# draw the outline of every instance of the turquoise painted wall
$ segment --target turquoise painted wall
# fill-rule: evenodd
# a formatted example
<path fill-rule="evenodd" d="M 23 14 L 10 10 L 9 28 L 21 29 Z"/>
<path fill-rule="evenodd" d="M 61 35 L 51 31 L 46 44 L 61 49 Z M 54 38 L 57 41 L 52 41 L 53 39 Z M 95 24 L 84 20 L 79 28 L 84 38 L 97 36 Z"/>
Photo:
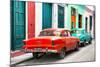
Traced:
<path fill-rule="evenodd" d="M 83 5 L 68 5 L 68 9 L 66 10 L 68 10 L 67 15 L 67 19 L 68 17 L 67 21 L 66 25 L 67 23 L 67 28 L 71 29 L 71 7 L 75 8 L 77 12 L 76 13 L 76 28 L 78 28 L 78 18 L 79 20 L 78 15 L 79 14 L 83 15 L 82 16 L 82 28 L 85 28 L 85 19 L 84 15 L 85 11 L 85 6 Z"/>

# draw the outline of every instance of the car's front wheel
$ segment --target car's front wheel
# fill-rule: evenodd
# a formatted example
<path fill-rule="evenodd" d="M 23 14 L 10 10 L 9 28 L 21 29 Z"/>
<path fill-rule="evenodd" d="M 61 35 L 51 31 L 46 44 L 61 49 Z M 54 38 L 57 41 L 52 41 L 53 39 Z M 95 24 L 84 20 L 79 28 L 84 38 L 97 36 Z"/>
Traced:
<path fill-rule="evenodd" d="M 77 52 L 79 49 L 79 43 L 77 43 L 75 49 Z"/>
<path fill-rule="evenodd" d="M 90 44 L 93 42 L 91 41 L 87 42 Z"/>
<path fill-rule="evenodd" d="M 84 42 L 80 44 L 82 45 L 80 46 L 84 47 L 86 44 L 86 42 Z"/>

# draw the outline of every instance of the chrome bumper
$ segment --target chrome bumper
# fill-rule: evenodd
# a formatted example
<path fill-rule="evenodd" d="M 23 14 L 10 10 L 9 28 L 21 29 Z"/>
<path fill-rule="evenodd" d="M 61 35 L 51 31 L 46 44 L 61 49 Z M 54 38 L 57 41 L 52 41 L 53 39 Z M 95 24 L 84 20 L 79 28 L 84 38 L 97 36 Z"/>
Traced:
<path fill-rule="evenodd" d="M 80 41 L 80 44 L 84 43 L 84 41 Z"/>
<path fill-rule="evenodd" d="M 22 49 L 23 52 L 28 53 L 36 52 L 40 52 L 49 53 L 47 52 L 52 53 L 57 53 L 59 51 L 56 50 L 46 49 L 39 51 L 35 51 L 32 49 Z"/>

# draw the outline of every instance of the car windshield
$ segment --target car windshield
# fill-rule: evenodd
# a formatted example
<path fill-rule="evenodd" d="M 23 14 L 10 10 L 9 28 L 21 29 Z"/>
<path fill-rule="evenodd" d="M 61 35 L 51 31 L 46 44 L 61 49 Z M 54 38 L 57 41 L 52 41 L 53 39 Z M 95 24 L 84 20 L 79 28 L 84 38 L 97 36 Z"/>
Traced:
<path fill-rule="evenodd" d="M 39 36 L 60 36 L 61 35 L 60 31 L 52 30 L 47 30 L 45 31 L 41 31 Z"/>
<path fill-rule="evenodd" d="M 53 32 L 55 31 L 46 30 L 48 31 L 41 31 L 39 36 L 54 36 Z"/>
<path fill-rule="evenodd" d="M 83 32 L 80 30 L 73 30 L 72 33 L 76 33 L 79 34 Z"/>

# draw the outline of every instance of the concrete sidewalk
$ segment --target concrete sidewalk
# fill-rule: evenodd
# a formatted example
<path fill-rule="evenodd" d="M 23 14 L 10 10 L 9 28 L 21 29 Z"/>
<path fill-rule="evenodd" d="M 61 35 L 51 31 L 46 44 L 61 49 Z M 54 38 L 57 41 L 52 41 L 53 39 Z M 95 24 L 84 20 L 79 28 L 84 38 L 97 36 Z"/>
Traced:
<path fill-rule="evenodd" d="M 19 56 L 13 57 L 11 59 L 11 65 L 13 65 L 24 61 L 28 59 L 32 58 L 32 53 L 26 53 Z"/>
<path fill-rule="evenodd" d="M 10 56 L 11 54 L 11 58 L 14 57 L 19 56 L 25 54 L 25 52 L 20 51 L 22 50 L 17 50 L 15 51 L 11 51 Z"/>

